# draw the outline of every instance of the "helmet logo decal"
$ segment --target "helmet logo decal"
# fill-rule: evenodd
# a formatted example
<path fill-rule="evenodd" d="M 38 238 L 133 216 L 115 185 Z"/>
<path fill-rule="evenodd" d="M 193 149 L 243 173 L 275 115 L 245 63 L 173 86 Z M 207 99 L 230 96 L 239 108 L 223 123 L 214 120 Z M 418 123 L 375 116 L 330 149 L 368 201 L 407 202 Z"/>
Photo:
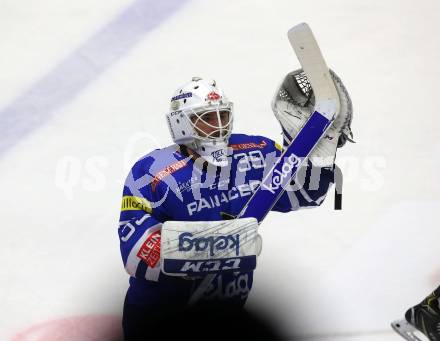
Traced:
<path fill-rule="evenodd" d="M 192 97 L 194 95 L 190 92 L 186 92 L 178 95 L 171 98 L 171 110 L 175 111 L 179 109 L 180 105 L 180 103 L 178 102 L 180 99 L 184 99 Z"/>
<path fill-rule="evenodd" d="M 171 101 L 176 101 L 180 99 L 188 98 L 193 96 L 194 95 L 190 92 L 185 93 L 181 94 L 180 94 L 171 98 Z"/>
<path fill-rule="evenodd" d="M 213 91 L 214 92 L 210 92 L 207 96 L 208 101 L 209 100 L 213 100 L 216 101 L 220 99 L 221 97 L 220 95 Z"/>

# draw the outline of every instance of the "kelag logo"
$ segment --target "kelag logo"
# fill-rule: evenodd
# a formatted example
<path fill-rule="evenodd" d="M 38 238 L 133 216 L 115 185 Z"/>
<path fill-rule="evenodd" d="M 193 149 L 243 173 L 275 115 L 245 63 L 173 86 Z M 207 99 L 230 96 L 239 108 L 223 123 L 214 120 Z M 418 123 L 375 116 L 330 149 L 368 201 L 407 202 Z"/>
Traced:
<path fill-rule="evenodd" d="M 300 163 L 301 163 L 301 159 L 294 154 L 291 154 L 284 163 L 281 168 L 281 172 L 277 169 L 273 170 L 273 175 L 270 183 L 266 185 L 266 181 L 264 181 L 261 186 L 268 190 L 274 194 L 276 190 L 277 190 L 283 185 L 286 178 L 290 178 L 292 175 L 292 169 L 299 167 Z"/>
<path fill-rule="evenodd" d="M 239 234 L 233 235 L 229 235 L 213 237 L 214 236 L 206 237 L 197 237 L 193 238 L 193 233 L 185 232 L 179 235 L 179 241 L 178 250 L 186 252 L 194 250 L 195 251 L 206 251 L 209 247 L 209 252 L 210 256 L 214 256 L 217 251 L 235 248 L 235 253 L 237 257 L 239 254 L 239 246 L 240 248 Z"/>

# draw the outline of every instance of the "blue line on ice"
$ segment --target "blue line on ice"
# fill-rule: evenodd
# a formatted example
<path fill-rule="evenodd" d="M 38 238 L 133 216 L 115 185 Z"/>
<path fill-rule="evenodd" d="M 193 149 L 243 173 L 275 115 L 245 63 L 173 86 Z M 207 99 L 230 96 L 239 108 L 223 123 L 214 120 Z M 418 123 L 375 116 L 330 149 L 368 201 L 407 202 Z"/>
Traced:
<path fill-rule="evenodd" d="M 135 0 L 132 4 L 119 14 L 104 27 L 71 53 L 46 75 L 34 83 L 7 106 L 0 110 L 0 157 L 4 155 L 6 151 L 35 129 L 55 116 L 58 109 L 72 101 L 85 87 L 96 79 L 122 57 L 142 39 L 144 35 L 159 25 L 165 20 L 180 9 L 187 0 Z"/>

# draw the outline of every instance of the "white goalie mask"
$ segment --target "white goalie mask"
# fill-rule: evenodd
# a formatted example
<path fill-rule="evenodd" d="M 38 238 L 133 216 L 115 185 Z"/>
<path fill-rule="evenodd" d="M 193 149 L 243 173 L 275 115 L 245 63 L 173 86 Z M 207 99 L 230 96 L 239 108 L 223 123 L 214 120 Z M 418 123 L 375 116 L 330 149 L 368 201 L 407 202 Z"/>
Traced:
<path fill-rule="evenodd" d="M 182 144 L 187 146 L 196 152 L 207 161 L 216 166 L 225 166 L 228 164 L 227 155 L 228 141 L 232 131 L 233 121 L 233 103 L 229 101 L 221 89 L 219 88 L 214 80 L 208 81 L 194 76 L 192 81 L 178 88 L 171 99 L 170 112 L 166 114 L 167 121 L 173 141 L 177 144 Z"/>

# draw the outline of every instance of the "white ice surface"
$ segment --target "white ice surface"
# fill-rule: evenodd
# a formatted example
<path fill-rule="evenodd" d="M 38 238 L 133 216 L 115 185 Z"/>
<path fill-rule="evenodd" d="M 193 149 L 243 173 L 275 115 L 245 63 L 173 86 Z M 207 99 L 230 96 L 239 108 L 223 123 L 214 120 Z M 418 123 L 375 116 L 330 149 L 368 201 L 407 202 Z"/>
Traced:
<path fill-rule="evenodd" d="M 93 61 L 82 53 L 80 47 L 96 38 L 131 4 L 121 0 L 76 2 L 4 0 L 0 3 L 0 125 L 2 134 L 28 126 L 30 132 L 13 137 L 14 144 L 0 155 L 2 242 L 0 250 L 0 340 L 6 340 L 19 331 L 42 321 L 82 314 L 120 314 L 128 278 L 122 267 L 116 230 L 123 179 L 130 163 L 153 148 L 171 143 L 163 115 L 174 88 L 195 75 L 216 78 L 235 103 L 235 131 L 280 138 L 278 125 L 270 111 L 270 100 L 283 74 L 299 66 L 286 37 L 287 29 L 300 22 L 310 23 L 329 65 L 340 75 L 352 95 L 355 113 L 352 127 L 357 143 L 339 151 L 338 161 L 345 174 L 343 211 L 332 211 L 332 192 L 321 208 L 289 214 L 271 213 L 261 227 L 264 243 L 249 305 L 257 304 L 259 296 L 290 332 L 321 340 L 379 341 L 399 340 L 389 327 L 389 322 L 402 316 L 406 308 L 416 303 L 440 284 L 439 226 L 438 222 L 440 183 L 437 178 L 440 161 L 438 93 L 440 42 L 438 38 L 440 6 L 438 0 L 337 1 L 190 1 L 152 30 L 147 31 L 123 53 L 114 48 L 121 44 L 116 35 L 97 42 L 106 47 L 93 52 Z M 62 60 L 75 61 L 75 72 L 94 70 L 100 58 L 107 61 L 108 53 L 119 53 L 117 59 L 95 75 L 91 73 L 83 87 L 69 93 L 69 79 L 77 76 Z M 39 98 L 32 89 L 48 76 L 59 81 L 63 100 L 52 104 L 51 93 Z M 5 118 L 22 100 L 30 104 L 27 113 L 9 125 Z M 52 105 L 50 119 L 38 106 Z"/>

